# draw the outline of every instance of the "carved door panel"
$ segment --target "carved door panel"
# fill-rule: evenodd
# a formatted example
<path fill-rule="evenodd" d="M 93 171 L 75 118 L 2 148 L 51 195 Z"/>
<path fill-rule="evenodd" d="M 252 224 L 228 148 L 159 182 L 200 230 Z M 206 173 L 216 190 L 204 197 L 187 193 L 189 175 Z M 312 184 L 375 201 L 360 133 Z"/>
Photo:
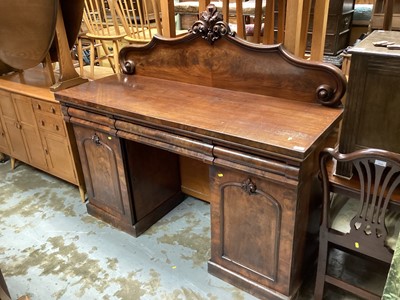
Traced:
<path fill-rule="evenodd" d="M 113 219 L 113 223 L 121 221 L 132 224 L 131 214 L 131 208 L 129 202 L 129 197 L 126 182 L 125 170 L 123 166 L 120 142 L 118 138 L 96 130 L 74 125 L 74 130 L 84 175 L 89 201 L 88 206 L 88 212 L 109 221 Z"/>
<path fill-rule="evenodd" d="M 17 116 L 10 93 L 8 92 L 0 91 L 0 101 L 1 119 L 5 133 L 6 138 L 8 142 L 9 147 L 9 151 L 7 154 L 19 160 L 27 162 L 29 161 L 24 142 L 21 130 L 20 129 L 20 125 L 18 121 Z"/>
<path fill-rule="evenodd" d="M 293 231 L 288 224 L 287 220 L 293 219 L 295 193 L 289 189 L 283 189 L 281 184 L 249 174 L 237 172 L 217 167 L 213 167 L 211 171 L 212 189 L 212 213 L 211 217 L 212 227 L 212 255 L 209 267 L 210 272 L 214 274 L 226 269 L 252 280 L 255 285 L 260 285 L 271 287 L 284 294 L 288 294 L 288 284 L 290 276 L 290 270 L 291 244 L 293 236 Z"/>

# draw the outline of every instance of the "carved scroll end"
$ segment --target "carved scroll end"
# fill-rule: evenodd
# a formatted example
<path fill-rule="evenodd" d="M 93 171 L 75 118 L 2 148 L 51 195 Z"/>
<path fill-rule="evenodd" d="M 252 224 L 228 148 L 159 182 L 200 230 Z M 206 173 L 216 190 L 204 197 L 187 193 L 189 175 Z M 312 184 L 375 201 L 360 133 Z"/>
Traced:
<path fill-rule="evenodd" d="M 214 4 L 207 5 L 207 10 L 201 13 L 199 17 L 199 20 L 195 22 L 189 30 L 189 32 L 196 35 L 199 34 L 202 38 L 206 40 L 211 44 L 225 35 L 235 36 L 235 32 L 231 32 L 229 25 L 223 21 L 223 17 L 221 13 L 217 11 L 217 9 Z"/>
<path fill-rule="evenodd" d="M 249 177 L 247 180 L 242 183 L 241 187 L 244 191 L 250 195 L 255 194 L 257 190 L 257 186 L 252 181 Z"/>
<path fill-rule="evenodd" d="M 325 106 L 334 107 L 341 105 L 341 102 L 340 98 L 332 87 L 328 85 L 324 84 L 321 84 L 316 90 L 316 95 L 317 101 L 321 104 Z"/>
<path fill-rule="evenodd" d="M 135 73 L 135 63 L 131 60 L 125 60 L 127 61 L 123 61 L 123 63 L 121 65 L 122 70 L 124 74 L 126 74 L 131 75 Z"/>

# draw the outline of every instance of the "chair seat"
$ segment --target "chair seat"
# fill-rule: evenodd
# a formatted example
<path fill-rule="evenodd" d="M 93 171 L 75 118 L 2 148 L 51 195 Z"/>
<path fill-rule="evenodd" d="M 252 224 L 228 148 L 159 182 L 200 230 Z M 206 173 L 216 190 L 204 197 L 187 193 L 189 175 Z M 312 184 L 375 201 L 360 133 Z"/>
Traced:
<path fill-rule="evenodd" d="M 332 194 L 332 199 L 330 212 L 331 228 L 340 232 L 345 233 L 350 233 L 350 222 L 352 218 L 356 215 L 358 211 L 359 199 L 355 199 L 344 195 L 338 194 Z M 385 222 L 388 233 L 386 240 L 386 245 L 393 250 L 395 249 L 397 239 L 399 235 L 400 227 L 400 212 L 391 210 L 386 213 Z"/>
<path fill-rule="evenodd" d="M 126 34 L 128 35 L 124 36 L 124 39 L 130 43 L 147 43 L 151 41 L 152 37 L 158 34 L 157 29 L 158 28 L 150 28 L 150 29 L 146 27 L 144 31 L 141 30 L 133 33 L 131 34 Z"/>
<path fill-rule="evenodd" d="M 114 40 L 123 39 L 125 36 L 125 34 L 118 34 L 107 36 L 94 34 L 90 33 L 86 33 L 86 37 L 95 39 L 104 40 Z"/>

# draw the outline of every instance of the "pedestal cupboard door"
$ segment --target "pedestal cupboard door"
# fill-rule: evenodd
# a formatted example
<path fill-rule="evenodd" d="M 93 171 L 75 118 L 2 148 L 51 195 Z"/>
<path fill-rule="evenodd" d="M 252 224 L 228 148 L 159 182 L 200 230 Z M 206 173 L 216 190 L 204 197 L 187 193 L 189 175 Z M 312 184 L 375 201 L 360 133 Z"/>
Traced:
<path fill-rule="evenodd" d="M 17 159 L 25 162 L 29 162 L 28 154 L 27 154 L 23 138 L 21 129 L 21 125 L 18 120 L 17 116 L 10 93 L 2 91 L 0 91 L 0 98 L 1 116 L 3 127 L 5 131 L 6 137 L 8 141 L 9 149 L 10 150 L 7 154 Z"/>
<path fill-rule="evenodd" d="M 294 218 L 296 197 L 295 188 L 290 188 L 280 183 L 246 173 L 238 172 L 213 166 L 211 170 L 212 190 L 212 212 L 211 216 L 212 228 L 212 252 L 210 265 L 212 269 L 229 270 L 222 278 L 235 274 L 236 278 L 243 277 L 251 280 L 254 286 L 260 286 L 269 287 L 286 295 L 290 294 L 291 263 L 293 243 L 293 229 L 292 225 Z"/>
<path fill-rule="evenodd" d="M 131 220 L 131 211 L 125 177 L 125 171 L 123 167 L 120 142 L 118 138 L 96 130 L 74 125 L 74 130 L 85 179 L 89 202 L 88 211 L 92 205 L 97 212 L 108 218 Z"/>

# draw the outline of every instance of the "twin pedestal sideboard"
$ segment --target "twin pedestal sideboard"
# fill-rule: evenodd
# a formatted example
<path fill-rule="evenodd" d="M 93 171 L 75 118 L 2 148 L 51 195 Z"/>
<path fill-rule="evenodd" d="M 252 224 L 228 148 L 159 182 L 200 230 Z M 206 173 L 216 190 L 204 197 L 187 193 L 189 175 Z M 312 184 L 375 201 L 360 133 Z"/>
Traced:
<path fill-rule="evenodd" d="M 126 47 L 120 51 L 120 62 L 124 73 L 115 75 L 57 92 L 56 99 L 60 101 L 65 121 L 73 127 L 87 188 L 89 213 L 137 237 L 185 198 L 180 181 L 180 157 L 195 159 L 208 167 L 211 196 L 211 256 L 208 266 L 209 272 L 261 298 L 274 299 L 290 299 L 296 297 L 305 267 L 310 260 L 315 258 L 316 235 L 319 221 L 318 209 L 320 202 L 318 197 L 317 160 L 319 150 L 336 142 L 332 137 L 336 133 L 343 110 L 338 106 L 346 88 L 344 76 L 334 66 L 295 59 L 280 46 L 266 46 L 252 45 L 236 38 L 218 17 L 218 13 L 211 8 L 191 29 L 191 33 L 176 39 L 155 38 L 147 45 Z"/>

